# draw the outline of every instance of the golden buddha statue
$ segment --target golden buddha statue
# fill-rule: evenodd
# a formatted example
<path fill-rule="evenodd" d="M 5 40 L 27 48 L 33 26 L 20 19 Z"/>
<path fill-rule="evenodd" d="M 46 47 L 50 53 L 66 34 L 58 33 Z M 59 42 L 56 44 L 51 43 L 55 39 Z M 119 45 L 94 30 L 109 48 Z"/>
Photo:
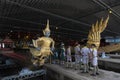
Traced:
<path fill-rule="evenodd" d="M 44 64 L 46 58 L 52 54 L 53 54 L 51 50 L 52 49 L 53 50 L 54 49 L 54 45 L 55 43 L 53 39 L 49 37 L 50 35 L 49 22 L 49 20 L 47 20 L 47 24 L 45 30 L 43 30 L 44 36 L 45 37 L 40 37 L 36 40 L 33 40 L 33 44 L 36 49 L 35 51 L 35 49 L 31 49 L 31 51 L 33 55 L 36 59 L 31 60 L 33 61 L 33 64 L 37 64 L 42 65 Z M 51 45 L 52 43 L 52 47 Z"/>

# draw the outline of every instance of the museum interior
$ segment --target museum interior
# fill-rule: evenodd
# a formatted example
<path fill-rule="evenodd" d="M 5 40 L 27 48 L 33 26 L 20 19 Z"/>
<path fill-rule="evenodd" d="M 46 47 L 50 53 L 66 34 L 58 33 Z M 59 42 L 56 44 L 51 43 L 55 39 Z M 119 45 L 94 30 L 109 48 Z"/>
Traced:
<path fill-rule="evenodd" d="M 120 80 L 120 27 L 119 29 L 120 23 L 120 0 L 0 0 L 0 80 Z"/>

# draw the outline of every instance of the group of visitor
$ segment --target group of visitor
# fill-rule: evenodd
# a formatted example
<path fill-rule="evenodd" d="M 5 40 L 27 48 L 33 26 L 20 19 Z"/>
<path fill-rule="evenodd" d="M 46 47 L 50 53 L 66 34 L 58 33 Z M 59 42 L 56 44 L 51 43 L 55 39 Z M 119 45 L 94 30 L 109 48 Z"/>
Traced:
<path fill-rule="evenodd" d="M 55 59 L 58 59 L 60 65 L 67 65 L 67 67 L 73 67 L 72 65 L 74 62 L 74 68 L 77 69 L 78 69 L 79 66 L 79 69 L 83 69 L 82 73 L 90 73 L 88 72 L 92 69 L 90 68 L 93 67 L 93 71 L 91 72 L 94 72 L 90 75 L 94 76 L 99 75 L 98 70 L 98 54 L 97 49 L 95 44 L 91 44 L 89 47 L 85 44 L 81 47 L 79 43 L 75 43 L 75 46 L 72 48 L 69 44 L 65 49 L 65 47 L 64 43 L 61 43 L 60 48 L 56 50 L 55 55 L 58 57 Z M 72 55 L 72 50 L 73 48 L 74 55 Z M 72 59 L 74 58 L 75 60 Z"/>

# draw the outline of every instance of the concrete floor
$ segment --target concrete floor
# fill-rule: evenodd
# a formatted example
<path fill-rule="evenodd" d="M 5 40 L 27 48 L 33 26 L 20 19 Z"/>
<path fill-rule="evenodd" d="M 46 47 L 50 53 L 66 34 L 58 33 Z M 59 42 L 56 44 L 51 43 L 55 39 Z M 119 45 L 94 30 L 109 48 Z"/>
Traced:
<path fill-rule="evenodd" d="M 70 80 L 120 80 L 120 73 L 116 73 L 111 71 L 99 70 L 100 75 L 96 76 L 95 77 L 90 75 L 92 72 L 91 70 L 89 73 L 82 73 L 81 74 L 82 70 L 78 70 L 70 69 L 65 68 L 58 65 L 52 64 L 46 64 L 45 67 L 50 70 L 52 70 L 57 73 L 60 74 L 61 74 L 70 78 L 73 78 Z M 65 80 L 64 78 L 63 80 Z"/>
<path fill-rule="evenodd" d="M 99 58 L 98 62 L 100 67 L 100 68 L 111 71 L 119 72 L 120 74 L 120 59 L 106 58 Z"/>

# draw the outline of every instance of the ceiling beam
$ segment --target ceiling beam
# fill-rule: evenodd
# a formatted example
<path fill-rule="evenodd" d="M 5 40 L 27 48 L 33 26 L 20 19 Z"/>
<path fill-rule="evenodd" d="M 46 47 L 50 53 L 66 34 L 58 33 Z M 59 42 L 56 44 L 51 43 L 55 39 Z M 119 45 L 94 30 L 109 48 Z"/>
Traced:
<path fill-rule="evenodd" d="M 112 11 L 112 13 L 110 14 L 112 14 L 118 18 L 119 20 L 120 18 L 120 14 L 108 5 L 104 2 L 101 0 L 93 0 L 93 1 L 102 7 L 108 10 Z"/>
<path fill-rule="evenodd" d="M 39 9 L 25 5 L 12 1 L 8 0 L 5 1 L 10 2 L 11 2 L 11 3 L 19 6 L 25 8 L 38 12 L 48 15 L 49 15 L 59 18 L 63 19 L 76 23 L 82 24 L 88 26 L 92 26 L 88 24 L 80 21 L 69 18 L 58 15 L 44 10 L 40 9 Z"/>
<path fill-rule="evenodd" d="M 95 11 L 87 14 L 83 16 L 79 16 L 75 19 L 78 19 L 83 18 L 97 13 L 107 10 L 109 10 L 103 6 L 104 8 L 100 10 L 98 9 Z M 61 25 L 71 22 L 69 21 L 65 21 L 61 23 L 56 26 L 61 26 Z M 120 2 L 119 4 L 111 6 L 111 8 L 113 8 L 117 6 L 120 6 Z M 102 6 L 102 5 L 101 4 L 101 6 Z"/>
<path fill-rule="evenodd" d="M 18 19 L 9 17 L 0 16 L 0 18 L 11 20 L 19 21 L 27 23 L 29 23 L 33 24 L 46 26 L 46 24 L 38 23 L 30 21 Z M 68 30 L 69 31 L 78 32 L 81 33 L 79 32 L 83 33 L 88 34 L 88 32 L 77 30 L 75 30 L 68 28 L 59 27 L 59 29 Z M 55 28 L 57 26 L 51 25 L 50 26 Z"/>
<path fill-rule="evenodd" d="M 8 0 L 6 0 L 6 2 L 10 2 L 12 4 L 18 5 L 18 6 L 32 10 L 38 12 L 48 15 L 56 17 L 67 20 L 67 21 L 71 21 L 72 22 L 77 23 L 88 26 L 90 27 L 91 25 L 80 21 L 69 18 L 58 15 L 47 11 L 45 11 L 41 9 L 39 9 L 25 5 L 12 1 Z M 112 33 L 114 32 L 112 32 L 108 30 L 108 32 Z M 107 31 L 107 30 L 106 29 L 106 31 Z"/>
<path fill-rule="evenodd" d="M 4 26 L 1 31 L 1 28 L 0 31 L 3 32 L 4 30 L 10 32 L 11 30 L 14 31 L 24 31 L 22 32 L 27 31 L 25 32 L 33 31 L 42 32 L 42 30 L 41 29 L 29 28 L 17 26 L 12 27 L 8 25 L 4 24 L 1 24 L 0 26 Z M 62 32 L 58 32 L 57 30 L 55 31 L 50 32 L 53 33 L 51 34 L 56 33 L 60 35 L 66 35 L 74 37 L 87 37 L 87 34 L 82 35 L 84 34 L 80 35 L 81 34 L 70 34 L 64 31 Z M 6 27 L 5 28 L 5 26 L 6 26 Z M 10 30 L 7 30 L 8 29 Z"/>

